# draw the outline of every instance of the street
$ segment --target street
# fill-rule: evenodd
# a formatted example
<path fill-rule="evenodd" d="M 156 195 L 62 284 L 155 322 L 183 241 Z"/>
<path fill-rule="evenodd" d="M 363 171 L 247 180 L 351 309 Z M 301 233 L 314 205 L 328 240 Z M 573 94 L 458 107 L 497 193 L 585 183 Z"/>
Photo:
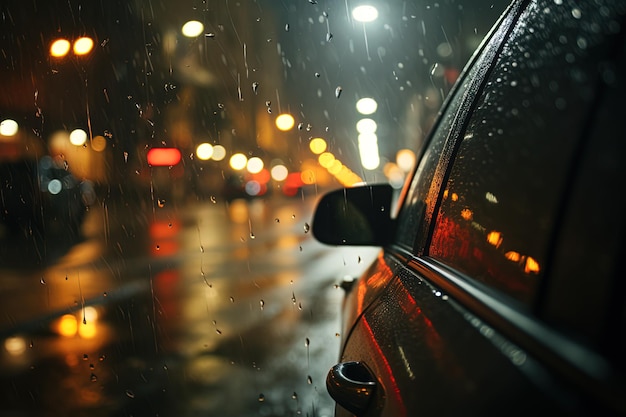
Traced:
<path fill-rule="evenodd" d="M 310 234 L 311 211 L 318 196 L 303 196 L 290 199 L 283 197 L 254 200 L 219 201 L 214 198 L 181 204 L 164 201 L 141 205 L 106 199 L 91 208 L 83 225 L 83 237 L 74 242 L 48 235 L 38 243 L 3 243 L 3 258 L 8 262 L 0 268 L 0 334 L 2 342 L 0 361 L 0 416 L 194 416 L 198 415 L 243 416 L 330 416 L 335 406 L 325 389 L 325 376 L 339 354 L 341 290 L 337 285 L 345 274 L 363 270 L 377 253 L 376 248 L 332 248 L 317 243 Z"/>

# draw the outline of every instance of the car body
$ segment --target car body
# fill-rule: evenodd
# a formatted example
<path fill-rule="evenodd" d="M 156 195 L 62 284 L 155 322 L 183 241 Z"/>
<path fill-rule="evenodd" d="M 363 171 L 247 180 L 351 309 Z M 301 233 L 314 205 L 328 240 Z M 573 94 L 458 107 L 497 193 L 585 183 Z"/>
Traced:
<path fill-rule="evenodd" d="M 45 155 L 39 158 L 31 157 L 10 158 L 0 161 L 0 222 L 3 238 L 22 238 L 55 236 L 81 237 L 80 229 L 88 207 L 94 203 L 96 198 L 94 186 L 90 181 L 82 181 L 72 174 L 62 159 Z M 21 235 L 26 232 L 26 237 Z"/>
<path fill-rule="evenodd" d="M 619 1 L 570 2 L 557 0 L 513 1 L 466 66 L 446 100 L 436 122 L 420 150 L 415 170 L 399 194 L 385 183 L 332 191 L 319 200 L 312 222 L 313 235 L 325 244 L 382 246 L 379 256 L 360 278 L 346 282 L 340 361 L 328 372 L 327 389 L 337 403 L 336 415 L 390 416 L 551 415 L 626 415 L 626 297 L 623 262 L 626 251 L 626 218 L 620 203 L 626 178 L 622 160 L 626 152 L 626 78 L 626 3 Z"/>

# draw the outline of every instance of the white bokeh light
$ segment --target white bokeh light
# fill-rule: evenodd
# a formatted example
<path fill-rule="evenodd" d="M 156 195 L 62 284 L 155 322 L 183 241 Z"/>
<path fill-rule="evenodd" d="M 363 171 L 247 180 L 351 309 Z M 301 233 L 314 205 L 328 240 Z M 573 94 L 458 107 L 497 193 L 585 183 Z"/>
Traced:
<path fill-rule="evenodd" d="M 354 8 L 352 12 L 352 15 L 355 20 L 361 22 L 372 22 L 378 18 L 378 10 L 374 6 L 368 5 L 361 5 Z"/>

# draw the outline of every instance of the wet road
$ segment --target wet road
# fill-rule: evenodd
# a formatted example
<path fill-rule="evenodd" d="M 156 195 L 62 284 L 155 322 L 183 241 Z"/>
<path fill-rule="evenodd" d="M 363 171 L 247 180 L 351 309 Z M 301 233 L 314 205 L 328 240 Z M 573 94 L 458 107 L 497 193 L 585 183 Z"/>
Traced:
<path fill-rule="evenodd" d="M 159 203 L 132 208 L 122 202 L 107 201 L 91 209 L 84 225 L 84 238 L 77 242 L 49 237 L 42 241 L 4 242 L 0 254 L 0 416 L 328 416 L 335 408 L 325 388 L 326 371 L 335 363 L 339 346 L 339 315 L 342 292 L 336 285 L 345 274 L 364 269 L 377 250 L 372 248 L 335 249 L 318 244 L 308 231 L 315 197 L 291 199 L 280 198 L 247 202 L 238 200 L 228 203 L 212 200 L 182 204 Z"/>

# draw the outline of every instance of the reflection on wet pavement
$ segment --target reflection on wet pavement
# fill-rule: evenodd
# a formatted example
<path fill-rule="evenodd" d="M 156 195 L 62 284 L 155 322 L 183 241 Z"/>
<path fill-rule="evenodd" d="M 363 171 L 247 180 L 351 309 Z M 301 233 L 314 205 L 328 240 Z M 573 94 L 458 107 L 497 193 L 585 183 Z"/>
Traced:
<path fill-rule="evenodd" d="M 312 203 L 297 200 L 235 201 L 229 204 L 201 203 L 181 209 L 166 207 L 136 216 L 127 206 L 104 205 L 91 211 L 83 229 L 85 236 L 47 266 L 26 268 L 3 264 L 0 280 L 1 297 L 0 334 L 3 343 L 0 359 L 0 415 L 10 415 L 171 416 L 218 415 L 318 416 L 331 415 L 335 406 L 325 390 L 325 374 L 337 358 L 339 343 L 339 318 L 342 293 L 334 284 L 349 270 L 364 266 L 376 252 L 374 248 L 342 250 L 321 246 L 307 233 Z"/>

